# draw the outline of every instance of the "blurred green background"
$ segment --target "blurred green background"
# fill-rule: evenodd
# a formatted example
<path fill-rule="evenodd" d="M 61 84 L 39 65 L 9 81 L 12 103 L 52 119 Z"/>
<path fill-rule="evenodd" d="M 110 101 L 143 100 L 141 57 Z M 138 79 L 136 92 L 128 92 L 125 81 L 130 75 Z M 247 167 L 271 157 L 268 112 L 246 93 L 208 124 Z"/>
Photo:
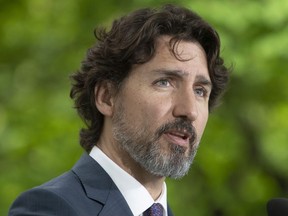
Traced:
<path fill-rule="evenodd" d="M 201 216 L 227 216 L 266 215 L 265 207 L 267 200 L 273 197 L 288 197 L 288 86 L 288 0 L 261 0 L 257 1 L 245 0 L 205 0 L 178 0 L 177 2 L 194 10 L 211 23 L 218 31 L 222 40 L 222 53 L 228 65 L 233 65 L 234 69 L 229 90 L 225 97 L 222 105 L 211 116 L 196 160 L 188 176 L 180 180 L 168 180 L 168 199 L 176 216 L 190 215 Z M 144 6 L 156 6 L 164 2 L 159 0 L 60 0 L 0 0 L 0 187 L 0 215 L 6 215 L 11 202 L 23 191 L 46 181 L 71 168 L 83 152 L 78 143 L 78 131 L 83 125 L 73 108 L 73 102 L 69 99 L 70 81 L 68 76 L 78 68 L 88 48 L 94 43 L 93 30 L 99 24 L 108 26 L 113 19 L 133 9 Z"/>

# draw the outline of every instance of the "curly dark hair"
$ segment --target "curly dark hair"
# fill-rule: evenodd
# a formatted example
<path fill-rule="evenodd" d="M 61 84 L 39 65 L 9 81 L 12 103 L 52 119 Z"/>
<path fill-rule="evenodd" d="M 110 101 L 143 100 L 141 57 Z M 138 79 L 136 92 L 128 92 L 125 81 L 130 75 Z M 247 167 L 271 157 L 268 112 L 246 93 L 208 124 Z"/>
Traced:
<path fill-rule="evenodd" d="M 95 103 L 94 92 L 95 86 L 104 81 L 108 81 L 113 84 L 116 88 L 120 88 L 122 81 L 128 76 L 132 66 L 136 64 L 142 64 L 149 61 L 154 55 L 156 47 L 155 40 L 161 36 L 171 36 L 170 45 L 174 56 L 177 57 L 175 50 L 177 43 L 184 41 L 198 42 L 203 48 L 206 54 L 208 65 L 208 69 L 212 85 L 212 91 L 209 100 L 209 111 L 213 108 L 222 94 L 225 90 L 229 79 L 229 70 L 224 66 L 224 62 L 220 56 L 220 40 L 216 31 L 206 22 L 202 18 L 192 11 L 186 8 L 169 4 L 165 5 L 158 9 L 147 8 L 137 10 L 114 21 L 110 30 L 108 31 L 104 28 L 99 28 L 95 30 L 95 36 L 98 40 L 95 45 L 88 50 L 87 55 L 82 64 L 81 69 L 71 76 L 73 82 L 70 94 L 70 96 L 75 102 L 75 106 L 79 114 L 86 124 L 87 128 L 82 128 L 80 132 L 80 144 L 88 153 L 99 139 L 102 129 L 104 117 L 97 109 Z"/>

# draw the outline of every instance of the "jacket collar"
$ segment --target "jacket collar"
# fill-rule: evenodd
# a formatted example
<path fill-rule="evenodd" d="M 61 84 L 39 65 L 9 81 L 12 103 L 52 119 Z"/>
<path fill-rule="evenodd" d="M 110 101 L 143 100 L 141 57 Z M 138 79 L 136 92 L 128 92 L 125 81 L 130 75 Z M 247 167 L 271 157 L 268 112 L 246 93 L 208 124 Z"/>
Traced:
<path fill-rule="evenodd" d="M 78 177 L 86 193 L 87 197 L 103 204 L 103 208 L 100 215 L 113 215 L 116 211 L 118 215 L 123 215 L 132 216 L 132 213 L 127 203 L 117 187 L 114 183 L 110 177 L 100 165 L 85 152 L 80 159 L 75 165 L 72 170 Z"/>

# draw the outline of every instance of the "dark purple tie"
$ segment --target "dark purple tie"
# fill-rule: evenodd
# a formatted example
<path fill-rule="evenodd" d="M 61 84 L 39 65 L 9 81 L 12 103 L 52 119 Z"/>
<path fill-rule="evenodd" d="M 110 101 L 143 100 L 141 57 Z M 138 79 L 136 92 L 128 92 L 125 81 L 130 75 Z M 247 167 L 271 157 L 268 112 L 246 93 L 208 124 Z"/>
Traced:
<path fill-rule="evenodd" d="M 143 216 L 163 216 L 163 209 L 162 205 L 158 203 L 155 203 L 143 213 Z"/>

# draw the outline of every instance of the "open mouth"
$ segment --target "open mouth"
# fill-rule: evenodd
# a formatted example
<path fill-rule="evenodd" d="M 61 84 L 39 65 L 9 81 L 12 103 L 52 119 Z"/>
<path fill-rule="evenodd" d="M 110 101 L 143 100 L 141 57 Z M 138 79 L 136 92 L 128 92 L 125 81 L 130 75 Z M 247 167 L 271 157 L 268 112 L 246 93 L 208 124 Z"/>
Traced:
<path fill-rule="evenodd" d="M 171 143 L 185 147 L 187 147 L 189 146 L 189 142 L 192 137 L 193 136 L 189 133 L 185 131 L 178 131 L 174 130 L 172 131 L 167 131 L 165 134 L 169 142 L 171 142 Z"/>
<path fill-rule="evenodd" d="M 170 135 L 175 136 L 181 138 L 185 140 L 190 138 L 189 134 L 182 132 L 169 132 Z"/>

